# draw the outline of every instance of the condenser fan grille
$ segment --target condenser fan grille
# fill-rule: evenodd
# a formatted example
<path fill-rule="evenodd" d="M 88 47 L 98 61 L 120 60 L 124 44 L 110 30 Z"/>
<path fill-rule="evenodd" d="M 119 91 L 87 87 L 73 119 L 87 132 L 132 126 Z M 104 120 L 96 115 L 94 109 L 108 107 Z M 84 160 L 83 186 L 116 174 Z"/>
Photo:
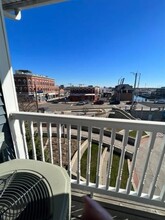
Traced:
<path fill-rule="evenodd" d="M 52 196 L 50 187 L 44 177 L 37 173 L 33 172 L 28 172 L 18 170 L 20 171 L 15 171 L 7 174 L 0 177 L 0 220 L 4 219 L 7 220 L 11 220 L 15 219 L 19 220 L 24 219 L 46 220 L 51 219 L 51 198 Z"/>

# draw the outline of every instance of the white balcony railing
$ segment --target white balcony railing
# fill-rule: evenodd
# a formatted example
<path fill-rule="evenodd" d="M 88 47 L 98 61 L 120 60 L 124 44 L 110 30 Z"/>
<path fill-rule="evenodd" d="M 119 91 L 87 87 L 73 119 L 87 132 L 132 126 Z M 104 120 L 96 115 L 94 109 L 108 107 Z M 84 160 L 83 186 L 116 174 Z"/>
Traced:
<path fill-rule="evenodd" d="M 15 152 L 18 158 L 22 149 L 26 158 L 39 159 L 63 166 L 67 169 L 71 179 L 72 185 L 77 188 L 96 193 L 100 193 L 104 195 L 110 195 L 125 199 L 133 200 L 139 202 L 163 207 L 165 204 L 165 149 L 165 123 L 161 122 L 157 122 L 134 120 L 125 120 L 117 119 L 97 118 L 78 116 L 56 115 L 50 114 L 28 113 L 19 112 L 10 114 L 10 126 L 12 130 L 13 140 L 15 144 Z M 115 185 L 110 184 L 113 174 L 113 170 L 114 152 L 117 152 L 120 156 L 119 162 L 116 173 Z M 123 179 L 124 163 L 126 157 L 129 170 L 125 186 L 121 186 Z M 96 161 L 96 163 L 92 165 L 92 143 L 98 143 Z M 17 138 L 17 130 L 15 130 L 15 121 L 17 124 L 19 120 L 22 136 Z M 95 167 L 94 182 L 91 181 L 91 165 Z M 17 146 L 17 139 L 22 137 L 24 146 Z M 82 156 L 86 150 L 86 165 L 82 164 Z M 133 131 L 135 138 L 130 137 L 130 131 Z M 85 165 L 85 175 L 81 172 Z"/>

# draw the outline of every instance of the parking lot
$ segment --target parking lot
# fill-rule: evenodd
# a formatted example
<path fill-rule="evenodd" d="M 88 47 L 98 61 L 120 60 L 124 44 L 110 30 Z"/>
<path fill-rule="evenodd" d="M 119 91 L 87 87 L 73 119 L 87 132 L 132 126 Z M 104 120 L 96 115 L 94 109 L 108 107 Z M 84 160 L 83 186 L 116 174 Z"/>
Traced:
<path fill-rule="evenodd" d="M 44 109 L 48 112 L 53 112 L 51 113 L 58 111 L 58 112 L 67 111 L 77 110 L 90 109 L 99 109 L 101 108 L 106 109 L 110 109 L 113 107 L 107 102 L 105 102 L 105 103 L 101 105 L 99 104 L 100 105 L 95 105 L 92 103 L 85 104 L 81 105 L 77 104 L 79 102 L 65 102 L 67 103 L 63 102 L 56 103 L 50 102 L 39 103 L 39 108 L 46 108 Z"/>
<path fill-rule="evenodd" d="M 65 111 L 82 110 L 82 111 L 94 109 L 102 109 L 111 110 L 114 105 L 112 103 L 110 106 L 109 102 L 104 102 L 104 104 L 95 104 L 91 103 L 83 104 L 76 104 L 80 102 L 55 102 L 51 101 L 53 102 L 47 102 L 39 103 L 39 108 L 43 108 L 47 111 L 45 112 L 50 112 L 55 113 L 55 112 L 59 113 Z M 142 108 L 145 109 L 143 110 L 152 108 L 155 109 L 162 108 L 164 107 L 165 109 L 165 104 L 157 104 L 149 102 L 141 102 L 136 104 L 136 109 L 140 109 Z M 120 108 L 125 109 L 125 108 L 129 109 L 131 105 L 126 105 L 126 102 L 120 102 L 120 104 L 114 106 L 116 106 Z"/>

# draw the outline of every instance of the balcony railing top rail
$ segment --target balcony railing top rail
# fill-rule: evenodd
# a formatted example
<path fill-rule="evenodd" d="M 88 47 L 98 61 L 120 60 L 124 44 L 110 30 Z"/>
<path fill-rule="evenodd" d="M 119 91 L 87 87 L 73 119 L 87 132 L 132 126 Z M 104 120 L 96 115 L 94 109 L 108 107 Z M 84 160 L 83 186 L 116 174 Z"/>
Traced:
<path fill-rule="evenodd" d="M 99 118 L 83 116 L 76 116 L 57 114 L 44 114 L 40 113 L 20 112 L 13 112 L 10 116 L 11 119 L 28 120 L 32 120 L 38 122 L 48 122 L 52 123 L 54 122 L 62 124 L 72 124 L 84 126 L 91 124 L 94 127 L 98 127 L 102 128 L 107 127 L 111 124 L 113 128 L 121 128 L 123 127 L 131 130 L 136 129 L 138 129 L 143 130 L 141 129 L 147 130 L 152 132 L 156 131 L 161 132 L 165 132 L 165 122 L 151 121 L 132 120 L 128 119 L 117 119 L 103 118 Z"/>

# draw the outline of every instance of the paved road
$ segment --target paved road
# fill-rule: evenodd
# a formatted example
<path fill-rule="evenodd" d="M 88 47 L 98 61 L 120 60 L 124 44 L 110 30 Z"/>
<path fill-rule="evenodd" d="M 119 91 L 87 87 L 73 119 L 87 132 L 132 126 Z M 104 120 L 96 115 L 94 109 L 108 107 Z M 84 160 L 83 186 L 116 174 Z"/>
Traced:
<path fill-rule="evenodd" d="M 57 103 L 49 102 L 42 102 L 44 103 L 39 103 L 39 108 L 45 108 L 47 112 L 58 113 L 60 113 L 64 111 L 80 110 L 85 111 L 88 109 L 102 109 L 111 110 L 114 105 L 110 105 L 108 102 L 103 104 L 104 105 L 98 105 L 88 104 L 81 106 L 77 106 L 76 103 L 66 102 L 68 103 L 62 102 Z M 150 107 L 154 108 L 165 107 L 165 104 L 158 104 L 143 102 L 136 104 L 136 109 L 141 109 L 142 107 L 145 111 L 145 109 L 149 109 Z M 121 102 L 117 107 L 119 107 L 123 109 L 127 108 L 128 110 L 130 107 L 130 105 L 126 105 L 125 102 Z"/>
<path fill-rule="evenodd" d="M 85 109 L 94 109 L 92 108 L 99 109 L 101 108 L 108 109 L 106 108 L 111 109 L 112 107 L 113 106 L 108 103 L 104 103 L 103 105 L 94 105 L 90 103 L 91 104 L 87 104 L 80 106 L 76 105 L 76 103 L 70 102 L 65 103 L 63 102 L 55 103 L 49 102 L 46 102 L 39 104 L 39 108 L 43 107 L 46 108 L 47 111 L 52 111 L 50 112 L 59 111 L 67 111 Z"/>

